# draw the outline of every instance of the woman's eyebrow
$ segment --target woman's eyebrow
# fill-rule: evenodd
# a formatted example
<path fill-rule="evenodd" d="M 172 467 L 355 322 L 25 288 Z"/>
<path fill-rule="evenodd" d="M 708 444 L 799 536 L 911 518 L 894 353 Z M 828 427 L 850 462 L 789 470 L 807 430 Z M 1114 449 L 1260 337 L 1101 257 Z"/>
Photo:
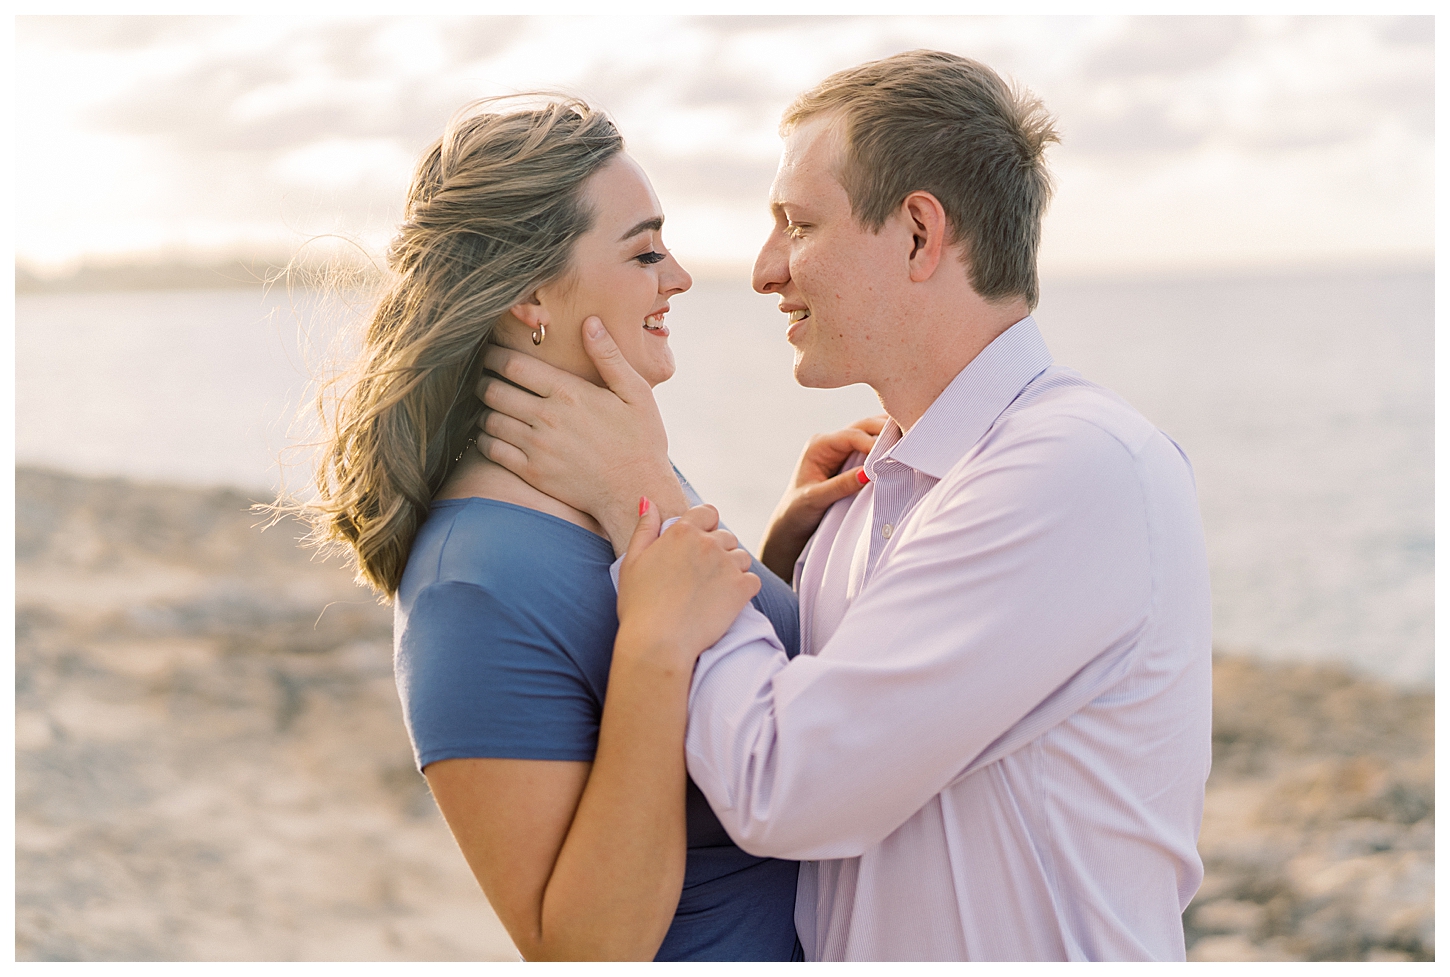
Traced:
<path fill-rule="evenodd" d="M 619 239 L 621 242 L 629 239 L 646 230 L 658 231 L 662 229 L 664 218 L 657 216 L 645 220 L 636 225 L 629 230 Z"/>

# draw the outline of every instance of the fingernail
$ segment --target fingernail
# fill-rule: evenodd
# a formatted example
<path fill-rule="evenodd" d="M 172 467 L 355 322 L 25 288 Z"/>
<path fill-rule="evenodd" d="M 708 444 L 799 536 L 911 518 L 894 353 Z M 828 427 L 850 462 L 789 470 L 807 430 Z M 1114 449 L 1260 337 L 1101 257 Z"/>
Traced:
<path fill-rule="evenodd" d="M 596 317 L 591 317 L 585 321 L 585 329 L 587 334 L 590 338 L 597 339 L 603 334 L 604 330 L 602 320 Z"/>
<path fill-rule="evenodd" d="M 642 516 L 648 512 L 650 507 L 650 501 L 647 497 L 641 496 L 639 502 L 639 515 Z"/>
<path fill-rule="evenodd" d="M 864 468 L 857 471 L 857 480 L 862 485 L 868 484 L 870 480 L 865 471 Z"/>

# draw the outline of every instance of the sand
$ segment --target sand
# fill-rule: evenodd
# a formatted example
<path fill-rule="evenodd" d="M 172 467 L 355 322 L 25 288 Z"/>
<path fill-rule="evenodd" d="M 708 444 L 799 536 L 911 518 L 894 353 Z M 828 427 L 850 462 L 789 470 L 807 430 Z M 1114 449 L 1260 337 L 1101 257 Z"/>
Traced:
<path fill-rule="evenodd" d="M 516 953 L 463 862 L 412 761 L 391 677 L 390 616 L 338 566 L 311 561 L 288 524 L 259 533 L 246 493 L 143 485 L 21 468 L 16 481 L 16 957 L 25 960 L 509 960 Z M 1201 840 L 1207 879 L 1185 915 L 1190 960 L 1428 960 L 1434 957 L 1432 698 L 1324 667 L 1267 665 L 1247 656 L 1220 655 L 1215 662 L 1215 756 Z"/>

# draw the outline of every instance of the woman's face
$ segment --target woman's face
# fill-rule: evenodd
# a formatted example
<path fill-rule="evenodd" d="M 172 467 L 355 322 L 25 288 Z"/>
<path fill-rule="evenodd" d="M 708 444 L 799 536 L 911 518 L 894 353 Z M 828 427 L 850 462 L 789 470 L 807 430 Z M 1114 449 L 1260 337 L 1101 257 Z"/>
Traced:
<path fill-rule="evenodd" d="M 543 344 L 534 347 L 525 333 L 514 346 L 600 385 L 602 380 L 582 346 L 582 323 L 588 316 L 598 316 L 628 362 L 652 387 L 670 378 L 676 369 L 664 319 L 670 297 L 689 289 L 693 280 L 666 249 L 662 237 L 663 211 L 641 166 L 621 152 L 587 181 L 582 194 L 594 217 L 592 228 L 576 241 L 571 268 L 560 280 L 537 290 L 537 307 L 529 312 L 545 317 L 547 330 Z"/>

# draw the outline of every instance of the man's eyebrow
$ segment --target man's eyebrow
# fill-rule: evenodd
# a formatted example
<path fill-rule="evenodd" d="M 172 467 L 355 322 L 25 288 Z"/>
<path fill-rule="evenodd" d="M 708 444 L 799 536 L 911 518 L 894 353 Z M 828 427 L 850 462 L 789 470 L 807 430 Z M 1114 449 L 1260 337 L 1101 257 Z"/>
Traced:
<path fill-rule="evenodd" d="M 642 221 L 627 231 L 619 240 L 625 241 L 637 235 L 646 230 L 658 231 L 662 229 L 664 218 L 657 216 Z"/>

